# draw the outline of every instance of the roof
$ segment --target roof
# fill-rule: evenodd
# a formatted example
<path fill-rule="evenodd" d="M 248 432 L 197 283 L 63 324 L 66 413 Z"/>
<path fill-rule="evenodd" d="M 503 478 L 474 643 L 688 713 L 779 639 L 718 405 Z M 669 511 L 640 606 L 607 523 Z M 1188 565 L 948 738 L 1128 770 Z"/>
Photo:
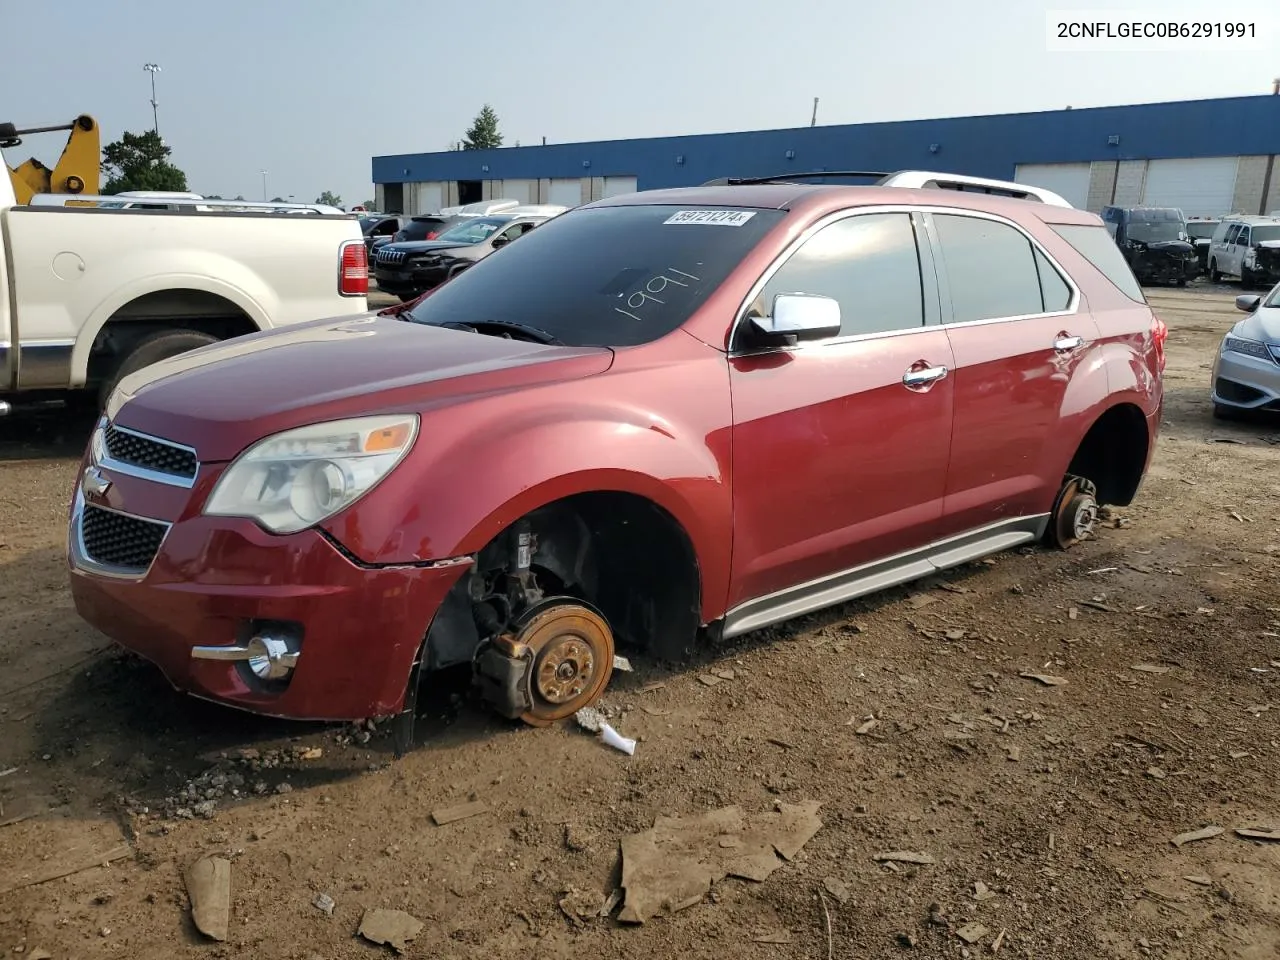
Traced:
<path fill-rule="evenodd" d="M 819 215 L 853 206 L 889 205 L 942 206 L 996 213 L 1015 219 L 1030 213 L 1047 223 L 1072 224 L 1098 224 L 1098 216 L 1086 211 L 1034 201 L 946 189 L 814 184 L 769 184 L 672 188 L 646 191 L 599 200 L 584 206 L 597 207 L 641 205 L 680 205 L 750 207 L 767 209 L 802 210 Z"/>

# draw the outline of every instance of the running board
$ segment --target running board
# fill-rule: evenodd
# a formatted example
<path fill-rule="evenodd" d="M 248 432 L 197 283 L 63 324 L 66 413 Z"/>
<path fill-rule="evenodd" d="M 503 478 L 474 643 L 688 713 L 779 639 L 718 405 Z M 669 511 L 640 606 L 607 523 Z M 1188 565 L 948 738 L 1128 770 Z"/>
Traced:
<path fill-rule="evenodd" d="M 1021 545 L 1039 540 L 1047 527 L 1049 514 L 1006 521 L 935 543 L 923 548 L 835 574 L 740 604 L 725 615 L 722 637 L 730 638 L 909 582 Z"/>

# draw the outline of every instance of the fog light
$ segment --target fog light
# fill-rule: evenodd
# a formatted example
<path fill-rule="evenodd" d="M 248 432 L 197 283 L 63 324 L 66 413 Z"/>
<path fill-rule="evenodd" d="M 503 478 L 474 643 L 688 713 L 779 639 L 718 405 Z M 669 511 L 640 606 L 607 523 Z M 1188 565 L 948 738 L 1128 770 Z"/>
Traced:
<path fill-rule="evenodd" d="M 296 667 L 297 654 L 285 641 L 274 637 L 260 635 L 252 638 L 247 645 L 247 659 L 249 667 L 258 678 L 265 680 L 283 679 Z"/>

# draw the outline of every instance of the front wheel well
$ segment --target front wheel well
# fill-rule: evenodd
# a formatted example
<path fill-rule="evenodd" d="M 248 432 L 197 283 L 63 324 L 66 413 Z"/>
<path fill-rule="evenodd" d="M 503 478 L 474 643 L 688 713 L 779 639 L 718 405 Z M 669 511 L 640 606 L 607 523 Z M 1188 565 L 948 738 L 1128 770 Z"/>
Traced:
<path fill-rule="evenodd" d="M 1087 478 L 1097 487 L 1097 501 L 1101 504 L 1126 506 L 1132 503 L 1140 486 L 1149 451 L 1150 438 L 1146 418 L 1140 408 L 1130 403 L 1121 403 L 1106 410 L 1093 424 L 1082 440 L 1067 470 L 1067 474 Z"/>
<path fill-rule="evenodd" d="M 617 491 L 581 493 L 541 506 L 500 532 L 478 554 L 470 570 L 454 586 L 432 624 L 426 640 L 428 669 L 470 661 L 480 643 L 501 626 L 502 614 L 516 615 L 508 598 L 518 595 L 522 588 L 511 589 L 518 572 L 520 533 L 531 534 L 533 547 L 529 565 L 537 592 L 577 597 L 601 611 L 619 644 L 642 649 L 659 659 L 678 660 L 690 654 L 701 623 L 701 583 L 696 554 L 687 532 L 669 512 L 643 496 Z"/>

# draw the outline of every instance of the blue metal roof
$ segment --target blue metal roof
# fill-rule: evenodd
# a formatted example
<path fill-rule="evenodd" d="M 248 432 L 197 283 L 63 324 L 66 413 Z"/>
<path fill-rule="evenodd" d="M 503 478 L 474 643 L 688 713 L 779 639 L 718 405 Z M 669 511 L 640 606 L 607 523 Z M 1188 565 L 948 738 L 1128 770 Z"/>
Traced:
<path fill-rule="evenodd" d="M 826 169 L 924 169 L 1010 179 L 1017 164 L 1272 154 L 1280 153 L 1280 96 L 1268 95 L 998 115 L 528 146 L 475 151 L 454 151 L 373 157 L 372 171 L 374 183 L 468 180 L 637 176 L 639 189 L 694 185 L 722 176 L 761 176 Z"/>

